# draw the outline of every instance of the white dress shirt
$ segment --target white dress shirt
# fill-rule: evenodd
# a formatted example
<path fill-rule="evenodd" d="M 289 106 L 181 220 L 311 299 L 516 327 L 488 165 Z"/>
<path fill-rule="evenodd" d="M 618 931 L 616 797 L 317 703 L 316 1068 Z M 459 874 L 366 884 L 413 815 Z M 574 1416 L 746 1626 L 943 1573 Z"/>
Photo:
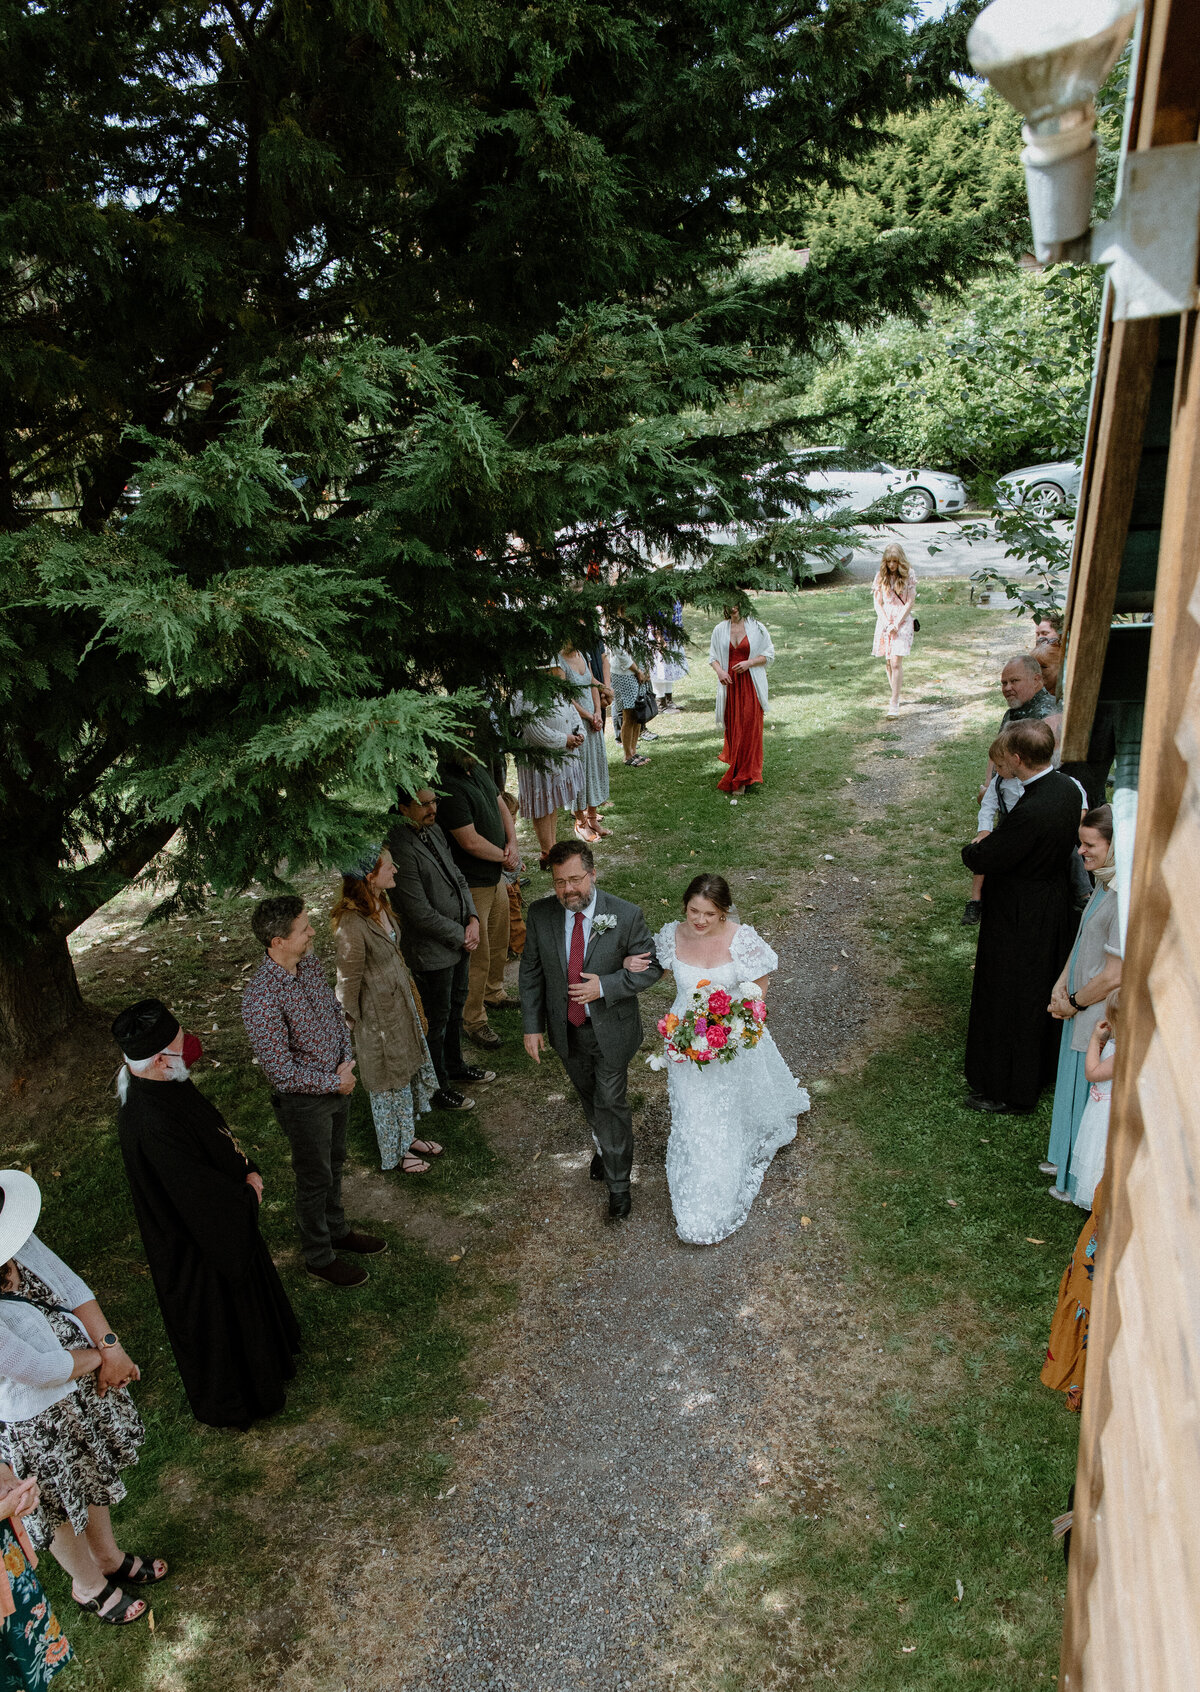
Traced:
<path fill-rule="evenodd" d="M 590 940 L 592 925 L 596 910 L 597 890 L 593 889 L 591 901 L 582 912 L 583 920 L 583 949 L 585 958 Z M 576 913 L 564 908 L 566 953 L 569 973 L 571 944 L 575 926 Z M 590 1019 L 591 1015 L 590 1002 L 584 1005 L 585 1015 Z M 601 987 L 601 998 L 604 993 Z"/>

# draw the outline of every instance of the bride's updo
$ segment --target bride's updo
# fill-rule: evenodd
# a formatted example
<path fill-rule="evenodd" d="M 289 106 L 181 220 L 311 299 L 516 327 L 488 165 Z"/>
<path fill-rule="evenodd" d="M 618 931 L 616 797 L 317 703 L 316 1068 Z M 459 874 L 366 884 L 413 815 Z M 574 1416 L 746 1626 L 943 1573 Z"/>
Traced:
<path fill-rule="evenodd" d="M 682 903 L 685 914 L 688 906 L 694 898 L 703 898 L 712 903 L 724 916 L 728 914 L 733 904 L 732 896 L 727 882 L 723 876 L 716 874 L 703 873 L 695 877 L 684 892 Z"/>

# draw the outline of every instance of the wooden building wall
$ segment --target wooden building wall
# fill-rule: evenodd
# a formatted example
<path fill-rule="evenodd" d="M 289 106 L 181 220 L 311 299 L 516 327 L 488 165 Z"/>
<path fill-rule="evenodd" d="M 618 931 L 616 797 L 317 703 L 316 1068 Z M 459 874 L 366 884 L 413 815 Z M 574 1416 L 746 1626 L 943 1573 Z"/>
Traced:
<path fill-rule="evenodd" d="M 1061 1692 L 1196 1692 L 1200 1685 L 1200 324 L 1195 311 L 1180 318 L 1139 780 L 1137 831 L 1108 1154 L 1109 1204 L 1101 1228 L 1089 1345 L 1060 1681 Z M 1085 740 L 1090 713 L 1081 659 L 1089 647 L 1103 656 L 1119 558 L 1132 506 L 1132 483 L 1122 471 L 1120 434 L 1104 426 L 1103 409 L 1145 420 L 1155 327 L 1106 325 L 1110 353 L 1085 467 L 1078 559 L 1092 580 L 1078 579 L 1068 614 L 1068 642 L 1078 635 L 1074 740 Z M 1132 145 L 1142 147 L 1195 140 L 1200 119 L 1200 4 L 1195 0 L 1147 0 L 1135 79 Z"/>

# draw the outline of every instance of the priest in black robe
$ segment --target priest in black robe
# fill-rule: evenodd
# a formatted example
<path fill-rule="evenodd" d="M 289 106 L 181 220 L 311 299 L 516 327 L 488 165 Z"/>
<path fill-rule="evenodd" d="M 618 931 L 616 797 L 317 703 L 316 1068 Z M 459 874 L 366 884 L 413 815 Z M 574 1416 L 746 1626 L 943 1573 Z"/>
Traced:
<path fill-rule="evenodd" d="M 135 1211 L 167 1334 L 194 1416 L 206 1425 L 243 1427 L 284 1408 L 286 1382 L 294 1375 L 301 1332 L 258 1227 L 262 1185 L 257 1167 L 241 1152 L 218 1110 L 193 1084 L 187 1072 L 200 1053 L 199 1039 L 185 1032 L 162 1001 L 146 999 L 119 1014 L 111 1028 L 126 1060 L 118 1078 L 119 1138 Z"/>
<path fill-rule="evenodd" d="M 1079 921 L 1071 897 L 1071 859 L 1077 848 L 1081 809 L 1080 791 L 1072 781 L 1051 767 L 1054 735 L 1043 721 L 1018 722 L 1003 730 L 991 751 L 1007 762 L 1006 772 L 1025 783 L 1023 794 L 995 831 L 963 847 L 962 860 L 969 870 L 983 875 L 982 908 L 968 1028 L 965 1071 L 970 1091 L 968 1108 L 993 1113 L 1027 1114 L 1035 1108 L 1041 1091 L 1055 1077 L 1062 1026 L 1049 1015 L 1051 992 L 1070 950 Z"/>

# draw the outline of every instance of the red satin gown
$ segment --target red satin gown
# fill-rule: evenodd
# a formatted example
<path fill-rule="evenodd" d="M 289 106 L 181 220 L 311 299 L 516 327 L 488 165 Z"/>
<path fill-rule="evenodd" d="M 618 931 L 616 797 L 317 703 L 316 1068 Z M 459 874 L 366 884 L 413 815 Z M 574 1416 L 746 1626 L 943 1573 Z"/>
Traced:
<path fill-rule="evenodd" d="M 750 671 L 734 672 L 734 665 L 750 657 L 750 640 L 747 634 L 738 644 L 729 646 L 728 666 L 731 681 L 726 691 L 724 718 L 724 742 L 719 760 L 729 766 L 718 785 L 719 790 L 727 793 L 756 784 L 761 785 L 763 778 L 763 712 Z"/>

